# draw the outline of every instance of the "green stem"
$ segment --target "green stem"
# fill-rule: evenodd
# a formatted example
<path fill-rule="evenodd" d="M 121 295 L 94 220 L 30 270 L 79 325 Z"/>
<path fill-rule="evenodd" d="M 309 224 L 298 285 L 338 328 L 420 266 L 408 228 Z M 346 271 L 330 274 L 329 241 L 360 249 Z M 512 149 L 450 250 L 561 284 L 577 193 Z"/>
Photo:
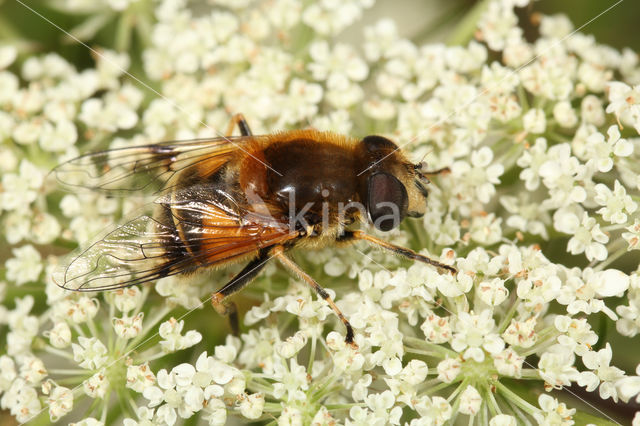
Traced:
<path fill-rule="evenodd" d="M 419 355 L 434 357 L 435 358 L 446 359 L 441 353 L 433 351 L 429 351 L 421 350 L 410 348 L 405 348 L 405 352 L 414 354 Z"/>
<path fill-rule="evenodd" d="M 501 410 L 492 391 L 490 387 L 486 387 L 486 393 L 488 397 L 489 403 L 489 408 L 493 415 L 501 414 Z"/>
<path fill-rule="evenodd" d="M 498 328 L 498 334 L 502 334 L 506 329 L 510 323 L 511 320 L 515 314 L 520 303 L 521 299 L 517 298 L 516 298 L 514 302 L 512 304 L 509 310 L 503 319 Z"/>
<path fill-rule="evenodd" d="M 307 370 L 310 374 L 312 371 L 312 369 L 315 358 L 317 337 L 314 335 L 312 338 L 310 351 L 308 365 Z"/>
<path fill-rule="evenodd" d="M 48 373 L 52 374 L 69 375 L 76 375 L 87 376 L 89 375 L 89 371 L 84 369 L 66 369 L 62 368 L 60 369 L 48 369 Z"/>
<path fill-rule="evenodd" d="M 485 12 L 489 4 L 493 0 L 482 0 L 474 5 L 470 11 L 464 16 L 448 38 L 447 43 L 449 45 L 466 45 L 473 37 L 476 31 L 478 22 L 483 13 Z"/>
<path fill-rule="evenodd" d="M 449 402 L 456 397 L 458 393 L 459 393 L 469 385 L 470 380 L 469 378 L 465 378 L 455 390 L 451 393 L 447 399 L 448 403 Z"/>
<path fill-rule="evenodd" d="M 498 391 L 499 391 L 504 395 L 507 400 L 511 401 L 515 404 L 521 408 L 526 412 L 531 415 L 540 411 L 538 408 L 530 404 L 514 392 L 509 389 L 504 385 L 496 380 L 495 385 Z"/>
<path fill-rule="evenodd" d="M 626 241 L 621 239 L 615 242 L 612 246 L 617 246 L 622 245 L 624 246 L 620 248 L 611 255 L 607 257 L 607 259 L 603 261 L 593 268 L 596 271 L 601 271 L 604 269 L 616 260 L 628 252 L 627 247 Z"/>
<path fill-rule="evenodd" d="M 349 409 L 356 406 L 362 407 L 367 406 L 363 403 L 353 403 L 351 404 L 328 404 L 324 405 L 327 410 L 333 410 L 333 411 Z"/>
<path fill-rule="evenodd" d="M 455 378 L 451 383 L 442 382 L 438 379 L 433 379 L 423 383 L 421 387 L 424 388 L 424 387 L 429 388 L 424 392 L 432 395 L 440 390 L 449 387 L 462 380 L 461 378 Z M 431 385 L 435 383 L 440 383 L 434 386 Z"/>
<path fill-rule="evenodd" d="M 443 346 L 427 342 L 421 339 L 405 336 L 403 340 L 404 340 L 405 348 L 407 350 L 422 350 L 430 352 L 438 352 L 441 354 L 440 357 L 457 357 L 458 353 L 454 351 Z M 415 349 L 407 345 L 409 345 L 416 347 Z"/>
<path fill-rule="evenodd" d="M 523 369 L 521 372 L 521 378 L 526 379 L 535 379 L 539 380 L 541 379 L 539 373 L 540 372 L 536 369 Z"/>
<path fill-rule="evenodd" d="M 131 34 L 133 25 L 134 11 L 129 7 L 120 17 L 117 27 L 114 45 L 117 51 L 122 52 L 126 52 L 129 50 L 131 43 Z"/>

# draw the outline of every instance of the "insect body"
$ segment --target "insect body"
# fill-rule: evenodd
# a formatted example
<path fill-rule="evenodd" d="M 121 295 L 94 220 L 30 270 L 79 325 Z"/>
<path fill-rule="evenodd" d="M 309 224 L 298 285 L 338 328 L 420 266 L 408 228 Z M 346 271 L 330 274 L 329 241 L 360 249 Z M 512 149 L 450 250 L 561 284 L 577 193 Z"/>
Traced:
<path fill-rule="evenodd" d="M 244 118 L 237 114 L 229 127 L 228 134 L 238 125 L 242 136 L 165 143 L 106 151 L 85 155 L 58 166 L 54 171 L 60 181 L 69 185 L 87 187 L 113 195 L 140 193 L 156 194 L 154 214 L 140 216 L 118 227 L 74 258 L 57 280 L 62 288 L 79 291 L 97 291 L 126 287 L 173 275 L 245 261 L 245 268 L 212 296 L 212 303 L 218 312 L 231 315 L 232 325 L 237 332 L 236 306 L 225 299 L 251 282 L 270 259 L 277 258 L 285 267 L 310 285 L 331 307 L 346 326 L 346 343 L 353 343 L 353 329 L 324 289 L 289 258 L 285 252 L 295 247 L 316 248 L 362 240 L 399 254 L 456 273 L 454 268 L 349 227 L 358 222 L 368 221 L 383 232 L 396 228 L 406 216 L 419 217 L 425 213 L 428 180 L 421 166 L 410 163 L 394 143 L 380 136 L 369 136 L 359 140 L 328 132 L 298 130 L 253 137 Z"/>

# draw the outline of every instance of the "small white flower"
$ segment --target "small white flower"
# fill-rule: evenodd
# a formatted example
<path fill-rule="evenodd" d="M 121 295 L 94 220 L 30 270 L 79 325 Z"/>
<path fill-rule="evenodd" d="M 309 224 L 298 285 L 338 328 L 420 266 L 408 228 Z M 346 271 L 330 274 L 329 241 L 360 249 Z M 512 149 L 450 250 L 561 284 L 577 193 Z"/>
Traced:
<path fill-rule="evenodd" d="M 569 425 L 574 423 L 571 420 L 577 409 L 568 409 L 565 403 L 561 403 L 550 395 L 543 394 L 538 397 L 538 403 L 543 412 L 534 414 L 534 416 L 540 424 L 550 424 Z"/>
<path fill-rule="evenodd" d="M 426 318 L 424 322 L 421 326 L 421 328 L 428 340 L 433 343 L 439 344 L 447 342 L 450 340 L 452 335 L 449 317 L 440 317 L 436 314 L 430 313 Z"/>
<path fill-rule="evenodd" d="M 195 365 L 195 370 L 191 373 L 193 376 L 193 382 L 202 387 L 206 387 L 212 384 L 221 385 L 225 385 L 229 383 L 233 380 L 235 371 L 227 365 L 207 355 L 207 352 L 203 352 L 198 358 Z M 184 368 L 187 368 L 186 363 Z"/>
<path fill-rule="evenodd" d="M 236 337 L 229 334 L 226 338 L 225 345 L 220 345 L 216 346 L 214 350 L 216 358 L 225 363 L 231 364 L 235 360 L 241 345 L 240 340 Z"/>
<path fill-rule="evenodd" d="M 57 421 L 58 419 L 71 411 L 73 407 L 73 394 L 71 390 L 65 387 L 56 386 L 47 401 L 49 408 L 49 416 L 52 421 Z"/>
<path fill-rule="evenodd" d="M 365 39 L 364 48 L 366 58 L 371 62 L 379 61 L 380 57 L 390 51 L 390 48 L 398 38 L 398 32 L 396 24 L 392 19 L 385 18 L 378 21 L 373 25 L 364 28 L 364 35 Z"/>
<path fill-rule="evenodd" d="M 622 237 L 627 241 L 628 245 L 628 250 L 640 249 L 640 219 L 635 219 L 634 223 L 630 226 L 626 228 L 629 232 L 622 233 Z"/>
<path fill-rule="evenodd" d="M 587 285 L 592 288 L 597 295 L 601 297 L 621 297 L 629 288 L 631 282 L 629 276 L 621 271 L 614 269 L 606 269 L 606 270 L 598 272 L 588 277 L 587 281 Z"/>
<path fill-rule="evenodd" d="M 38 244 L 48 244 L 54 241 L 59 235 L 61 231 L 61 226 L 57 219 L 53 215 L 46 213 L 38 213 L 33 219 L 31 230 L 31 239 Z"/>
<path fill-rule="evenodd" d="M 496 306 L 505 301 L 509 294 L 509 293 L 504 284 L 504 280 L 497 278 L 490 280 L 485 280 L 477 285 L 478 295 L 483 302 L 490 306 Z"/>
<path fill-rule="evenodd" d="M 453 409 L 446 399 L 436 396 L 430 398 L 427 396 L 422 396 L 415 405 L 418 413 L 422 418 L 423 423 L 417 423 L 418 425 L 423 424 L 432 424 L 441 425 L 446 423 L 446 421 L 450 419 L 453 413 Z"/>
<path fill-rule="evenodd" d="M 370 394 L 364 399 L 367 406 L 373 413 L 373 417 L 379 420 L 381 420 L 388 424 L 399 424 L 399 420 L 403 410 L 399 406 L 394 407 L 395 403 L 395 399 L 391 391 L 388 390 L 378 394 Z"/>
<path fill-rule="evenodd" d="M 307 335 L 303 332 L 299 331 L 292 336 L 288 338 L 284 341 L 277 343 L 275 349 L 279 355 L 286 359 L 291 357 L 295 355 L 306 345 L 307 341 Z"/>
<path fill-rule="evenodd" d="M 457 358 L 448 358 L 444 360 L 439 362 L 437 367 L 438 375 L 438 380 L 446 383 L 450 383 L 460 374 L 462 365 L 461 361 Z"/>
<path fill-rule="evenodd" d="M 592 92 L 599 93 L 605 90 L 606 86 L 613 76 L 613 72 L 610 70 L 602 67 L 602 66 L 586 62 L 582 62 L 577 71 L 577 76 L 582 83 Z"/>
<path fill-rule="evenodd" d="M 574 28 L 572 23 L 566 15 L 562 14 L 558 14 L 554 15 L 543 15 L 540 24 L 540 34 L 545 37 L 555 39 L 562 39 L 571 33 Z"/>
<path fill-rule="evenodd" d="M 160 345 L 165 352 L 173 352 L 190 347 L 198 343 L 202 340 L 202 335 L 198 332 L 194 330 L 189 330 L 183 336 L 181 333 L 184 326 L 184 321 L 178 321 L 171 317 L 170 320 L 161 323 L 159 329 L 159 335 L 164 339 L 160 341 Z"/>
<path fill-rule="evenodd" d="M 135 337 L 139 334 L 142 329 L 142 322 L 144 315 L 143 311 L 134 316 L 130 317 L 125 315 L 120 318 L 113 318 L 113 325 L 116 335 L 123 339 L 130 339 Z"/>
<path fill-rule="evenodd" d="M 14 98 L 18 92 L 19 86 L 19 81 L 17 77 L 13 74 L 9 72 L 5 71 L 0 71 L 0 105 L 6 104 Z"/>
<path fill-rule="evenodd" d="M 606 113 L 614 113 L 620 121 L 631 125 L 635 127 L 636 131 L 640 132 L 640 86 L 631 87 L 625 83 L 616 81 L 617 82 L 610 82 L 607 87 L 608 90 L 609 104 L 606 109 Z"/>
<path fill-rule="evenodd" d="M 110 388 L 110 384 L 109 380 L 106 376 L 104 371 L 96 373 L 88 379 L 83 382 L 83 388 L 86 394 L 92 398 L 104 398 L 107 392 Z"/>
<path fill-rule="evenodd" d="M 333 74 L 344 74 L 351 80 L 356 82 L 361 81 L 367 77 L 368 71 L 368 66 L 357 54 L 355 50 L 350 46 L 345 44 L 337 44 L 331 48 L 326 41 L 318 41 L 311 44 L 309 51 L 310 55 L 314 62 L 310 63 L 308 67 L 311 72 L 315 80 L 327 80 Z"/>
<path fill-rule="evenodd" d="M 548 237 L 547 226 L 550 222 L 550 218 L 547 210 L 538 202 L 532 201 L 527 192 L 518 197 L 505 195 L 500 197 L 500 202 L 507 211 L 511 214 L 506 221 L 507 225 L 516 230 L 542 236 L 546 240 Z"/>
<path fill-rule="evenodd" d="M 203 419 L 208 422 L 209 426 L 224 426 L 227 422 L 227 408 L 224 402 L 219 399 L 212 398 L 208 400 L 206 405 L 203 410 Z"/>
<path fill-rule="evenodd" d="M 568 128 L 572 128 L 576 126 L 578 122 L 578 118 L 576 112 L 568 101 L 563 101 L 556 103 L 553 109 L 553 117 L 561 127 Z"/>
<path fill-rule="evenodd" d="M 320 85 L 313 83 L 309 83 L 301 79 L 295 78 L 289 84 L 288 95 L 282 98 L 282 102 L 280 106 L 282 110 L 278 121 L 280 126 L 295 124 L 315 115 L 318 109 L 317 105 L 323 97 L 323 90 Z"/>
<path fill-rule="evenodd" d="M 581 115 L 583 122 L 597 126 L 601 126 L 605 124 L 606 117 L 604 108 L 601 99 L 593 95 L 588 95 L 582 100 L 581 107 Z"/>
<path fill-rule="evenodd" d="M 581 177 L 586 174 L 586 167 L 575 157 L 571 155 L 571 148 L 569 144 L 563 143 L 549 148 L 547 152 L 547 161 L 540 165 L 539 174 L 543 179 L 543 183 L 549 190 L 551 198 L 544 201 L 550 207 L 560 207 L 572 203 L 579 203 L 585 201 L 587 195 L 585 189 L 577 183 Z"/>
<path fill-rule="evenodd" d="M 0 47 L 0 70 L 5 69 L 13 63 L 17 57 L 17 47 L 9 45 L 4 46 Z"/>
<path fill-rule="evenodd" d="M 548 267 L 540 267 L 533 270 L 527 277 L 518 282 L 517 289 L 517 296 L 522 299 L 532 306 L 540 309 L 559 295 L 562 283 L 557 275 L 554 267 L 550 266 Z"/>
<path fill-rule="evenodd" d="M 617 179 L 614 184 L 614 188 L 613 193 L 605 184 L 597 184 L 595 187 L 596 194 L 594 200 L 600 205 L 605 206 L 596 212 L 601 214 L 603 219 L 611 223 L 622 224 L 627 221 L 627 214 L 631 214 L 637 210 L 637 205 L 626 192 L 625 188 Z"/>
<path fill-rule="evenodd" d="M 622 401 L 626 402 L 630 400 L 631 398 L 636 397 L 636 402 L 639 400 L 638 395 L 640 395 L 640 363 L 636 368 L 636 376 L 627 376 L 617 381 L 616 386 L 617 391 L 619 396 Z"/>
<path fill-rule="evenodd" d="M 544 112 L 540 109 L 530 109 L 523 117 L 523 126 L 524 130 L 530 133 L 537 134 L 541 134 L 545 132 L 546 128 L 546 117 Z"/>
<path fill-rule="evenodd" d="M 457 177 L 457 187 L 453 190 L 462 197 L 471 199 L 476 198 L 483 203 L 488 203 L 495 193 L 495 189 L 494 185 L 500 183 L 499 176 L 503 174 L 504 168 L 501 164 L 491 164 L 493 160 L 493 153 L 489 147 L 483 147 L 471 154 L 471 164 L 465 162 L 459 161 L 452 165 L 452 175 Z"/>
<path fill-rule="evenodd" d="M 357 1 L 350 0 L 343 2 L 335 2 L 329 1 L 325 2 L 313 3 L 306 7 L 302 15 L 302 21 L 318 33 L 325 36 L 333 35 L 337 34 L 361 17 L 363 7 L 370 7 L 373 2 L 367 1 Z"/>
<path fill-rule="evenodd" d="M 593 376 L 595 380 L 592 385 L 587 387 L 588 391 L 593 391 L 599 385 L 599 394 L 602 399 L 607 399 L 611 397 L 615 402 L 619 399 L 616 391 L 615 382 L 624 377 L 624 371 L 616 367 L 610 365 L 612 357 L 612 352 L 609 342 L 605 347 L 597 352 L 592 351 L 585 353 L 582 357 L 583 362 L 587 368 L 594 370 Z M 579 384 L 584 385 L 579 380 Z"/>
<path fill-rule="evenodd" d="M 77 324 L 87 322 L 96 316 L 99 308 L 99 304 L 97 299 L 83 296 L 76 299 L 66 298 L 55 304 L 53 315 L 56 320 L 60 321 L 64 320 L 72 324 Z"/>
<path fill-rule="evenodd" d="M 36 200 L 37 196 L 37 190 L 41 187 L 43 180 L 43 173 L 33 164 L 27 160 L 22 159 L 19 168 L 19 174 L 11 173 L 4 174 L 2 177 L 0 196 L 0 206 L 5 210 L 24 210 L 28 209 L 30 204 Z"/>
<path fill-rule="evenodd" d="M 557 339 L 559 344 L 566 347 L 578 355 L 582 356 L 596 344 L 598 340 L 598 336 L 591 328 L 586 319 L 577 319 L 566 316 L 559 315 L 554 320 L 554 327 L 563 333 Z"/>
<path fill-rule="evenodd" d="M 6 278 L 19 286 L 26 283 L 37 281 L 43 269 L 40 253 L 31 245 L 26 245 L 12 250 L 13 257 L 9 259 L 5 262 L 6 272 Z"/>
<path fill-rule="evenodd" d="M 518 19 L 514 12 L 512 7 L 506 3 L 500 2 L 491 2 L 478 23 L 478 28 L 481 33 L 484 40 L 492 50 L 501 51 L 505 46 L 506 41 L 511 38 L 516 38 L 522 30 L 517 27 Z"/>
<path fill-rule="evenodd" d="M 53 124 L 47 122 L 44 124 L 40 134 L 39 143 L 42 148 L 47 151 L 64 151 L 71 147 L 77 140 L 77 131 L 75 125 L 70 120 L 61 120 Z"/>
<path fill-rule="evenodd" d="M 27 356 L 27 358 L 21 361 L 22 364 L 20 368 L 20 375 L 28 384 L 33 385 L 38 385 L 44 378 L 48 376 L 48 373 L 45 366 L 43 361 L 37 357 L 31 356 Z"/>
<path fill-rule="evenodd" d="M 504 347 L 504 342 L 495 332 L 495 323 L 493 319 L 491 310 L 484 310 L 479 314 L 460 312 L 458 315 L 452 327 L 454 332 L 450 347 L 459 352 L 464 351 L 463 356 L 466 358 L 472 358 L 477 362 L 482 362 L 484 359 L 484 353 L 483 349 L 492 354 L 502 351 Z"/>
<path fill-rule="evenodd" d="M 491 426 L 516 426 L 517 424 L 516 418 L 513 416 L 505 414 L 498 414 L 490 419 L 489 424 Z"/>
<path fill-rule="evenodd" d="M 524 321 L 517 321 L 513 318 L 510 324 L 502 335 L 503 338 L 507 344 L 524 348 L 528 348 L 534 345 L 537 339 L 537 336 L 535 332 L 535 328 L 537 321 L 536 317 L 533 316 Z"/>
<path fill-rule="evenodd" d="M 105 365 L 108 359 L 108 351 L 102 342 L 95 337 L 88 338 L 81 336 L 78 339 L 79 344 L 73 343 L 72 345 L 74 360 L 79 363 L 80 366 L 87 369 L 97 369 Z"/>
<path fill-rule="evenodd" d="M 481 396 L 474 386 L 469 385 L 465 389 L 460 396 L 460 402 L 459 409 L 462 414 L 471 415 L 476 415 L 479 411 L 481 407 L 483 400 Z"/>
<path fill-rule="evenodd" d="M 135 286 L 130 286 L 132 287 L 121 288 L 107 294 L 113 297 L 113 303 L 116 308 L 120 311 L 125 314 L 132 310 L 141 303 L 143 298 L 143 294 L 139 288 Z"/>
<path fill-rule="evenodd" d="M 149 367 L 147 363 L 139 365 L 131 365 L 127 367 L 126 380 L 126 387 L 127 387 L 139 393 L 143 393 L 144 390 L 156 383 L 156 377 Z"/>
<path fill-rule="evenodd" d="M 585 253 L 587 259 L 591 260 L 595 259 L 600 260 L 605 260 L 608 254 L 605 245 L 609 240 L 608 236 L 601 231 L 599 225 L 594 218 L 590 217 L 587 212 L 583 212 L 582 222 L 578 222 L 577 216 L 566 221 L 568 225 L 567 230 L 572 230 L 573 237 L 569 241 L 567 245 L 567 251 L 573 254 Z"/>
<path fill-rule="evenodd" d="M 168 303 L 182 306 L 188 309 L 193 309 L 200 305 L 200 290 L 196 284 L 195 286 L 193 281 L 187 277 L 182 277 L 170 276 L 157 280 L 155 287 L 156 291 L 166 299 Z M 123 310 L 125 307 L 123 304 Z"/>
<path fill-rule="evenodd" d="M 622 157 L 627 157 L 633 153 L 633 144 L 625 139 L 621 139 L 621 136 L 617 126 L 610 126 L 607 131 L 608 137 L 607 141 L 604 140 L 604 136 L 600 133 L 595 133 L 588 137 L 586 141 L 587 145 L 586 149 L 590 159 L 596 162 L 597 167 L 600 172 L 607 172 L 611 170 L 614 164 L 613 156 Z"/>
<path fill-rule="evenodd" d="M 16 142 L 22 145 L 29 145 L 34 144 L 37 142 L 45 128 L 45 122 L 40 119 L 32 119 L 30 120 L 26 120 L 17 124 L 13 130 L 12 137 Z"/>
<path fill-rule="evenodd" d="M 253 393 L 255 394 L 246 395 L 242 398 L 239 404 L 239 409 L 241 414 L 245 417 L 249 419 L 255 419 L 259 418 L 262 414 L 264 407 L 265 403 L 265 399 L 263 394 L 258 393 Z"/>
<path fill-rule="evenodd" d="M 550 386 L 556 389 L 560 389 L 564 386 L 570 386 L 572 381 L 577 381 L 580 374 L 574 365 L 575 361 L 574 353 L 566 351 L 561 345 L 555 345 L 546 350 L 541 356 L 538 365 L 540 377 Z"/>
<path fill-rule="evenodd" d="M 507 348 L 500 353 L 493 355 L 493 362 L 495 367 L 499 374 L 517 378 L 521 377 L 522 368 L 525 358 L 517 354 L 512 348 Z"/>
<path fill-rule="evenodd" d="M 65 321 L 58 321 L 49 332 L 49 341 L 54 348 L 65 348 L 71 344 L 71 330 Z"/>
<path fill-rule="evenodd" d="M 69 426 L 104 426 L 104 423 L 92 417 L 88 417 L 83 419 L 78 422 L 70 423 Z"/>
<path fill-rule="evenodd" d="M 548 159 L 547 150 L 547 141 L 543 138 L 537 138 L 533 146 L 523 152 L 522 156 L 517 160 L 517 164 L 524 169 L 520 174 L 520 178 L 525 181 L 525 186 L 530 192 L 538 188 L 540 180 L 540 169 L 547 160 Z"/>
<path fill-rule="evenodd" d="M 502 237 L 502 218 L 497 218 L 494 213 L 487 214 L 475 215 L 472 220 L 469 230 L 469 234 L 471 239 L 483 245 L 487 245 L 488 246 L 496 243 L 500 241 Z"/>

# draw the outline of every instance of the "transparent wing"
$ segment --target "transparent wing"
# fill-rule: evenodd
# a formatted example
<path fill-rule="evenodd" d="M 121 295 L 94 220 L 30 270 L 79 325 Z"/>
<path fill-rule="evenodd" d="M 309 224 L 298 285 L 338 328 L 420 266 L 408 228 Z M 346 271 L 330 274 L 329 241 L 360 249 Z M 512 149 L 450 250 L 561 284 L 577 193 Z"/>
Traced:
<path fill-rule="evenodd" d="M 226 163 L 249 137 L 229 137 L 166 142 L 156 144 L 110 150 L 91 153 L 70 160 L 56 167 L 52 172 L 63 185 L 72 188 L 82 187 L 118 196 L 157 193 L 164 192 L 176 186 L 179 176 L 185 177 L 192 173 L 205 177 L 213 173 Z"/>
<path fill-rule="evenodd" d="M 274 218 L 269 212 L 244 208 L 222 188 L 208 185 L 191 187 L 163 195 L 157 201 L 156 212 L 152 215 L 141 215 L 114 229 L 77 255 L 54 275 L 55 283 L 66 289 L 80 291 L 97 291 L 115 289 L 139 284 L 171 275 L 192 272 L 199 268 L 216 266 L 256 255 L 259 250 L 297 238 L 299 233 L 289 229 L 288 225 Z"/>

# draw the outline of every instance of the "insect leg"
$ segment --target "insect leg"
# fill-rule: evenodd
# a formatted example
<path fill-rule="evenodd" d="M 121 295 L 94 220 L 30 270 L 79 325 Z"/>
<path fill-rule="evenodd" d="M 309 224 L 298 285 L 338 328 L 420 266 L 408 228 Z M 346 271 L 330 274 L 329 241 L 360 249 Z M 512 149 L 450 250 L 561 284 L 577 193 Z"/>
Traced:
<path fill-rule="evenodd" d="M 421 174 L 429 176 L 434 176 L 434 175 L 450 173 L 451 171 L 449 167 L 443 167 L 445 168 L 437 169 L 437 170 L 421 172 Z"/>
<path fill-rule="evenodd" d="M 359 240 L 363 240 L 371 244 L 393 252 L 396 254 L 406 257 L 412 260 L 420 261 L 448 271 L 453 274 L 457 274 L 457 270 L 451 266 L 447 265 L 415 252 L 409 249 L 392 244 L 360 231 L 346 231 L 340 238 L 339 236 L 338 242 L 347 242 Z"/>
<path fill-rule="evenodd" d="M 281 246 L 276 246 L 272 251 L 273 256 L 278 258 L 279 261 L 288 269 L 314 289 L 320 297 L 326 301 L 346 327 L 346 333 L 345 342 L 353 347 L 358 347 L 353 341 L 354 335 L 353 329 L 351 325 L 330 297 L 328 293 L 310 276 L 305 272 L 294 262 L 284 254 L 284 248 Z"/>
<path fill-rule="evenodd" d="M 245 118 L 242 113 L 238 113 L 233 115 L 230 121 L 225 134 L 227 137 L 231 136 L 236 125 L 237 125 L 239 129 L 242 136 L 251 136 L 252 133 L 248 124 Z"/>
<path fill-rule="evenodd" d="M 237 313 L 237 308 L 234 302 L 224 300 L 229 296 L 239 291 L 251 282 L 259 273 L 263 269 L 270 258 L 264 250 L 258 257 L 247 264 L 241 271 L 219 290 L 212 295 L 211 302 L 213 306 L 219 314 L 228 316 L 230 321 L 233 334 L 237 335 L 239 332 L 239 323 Z"/>

